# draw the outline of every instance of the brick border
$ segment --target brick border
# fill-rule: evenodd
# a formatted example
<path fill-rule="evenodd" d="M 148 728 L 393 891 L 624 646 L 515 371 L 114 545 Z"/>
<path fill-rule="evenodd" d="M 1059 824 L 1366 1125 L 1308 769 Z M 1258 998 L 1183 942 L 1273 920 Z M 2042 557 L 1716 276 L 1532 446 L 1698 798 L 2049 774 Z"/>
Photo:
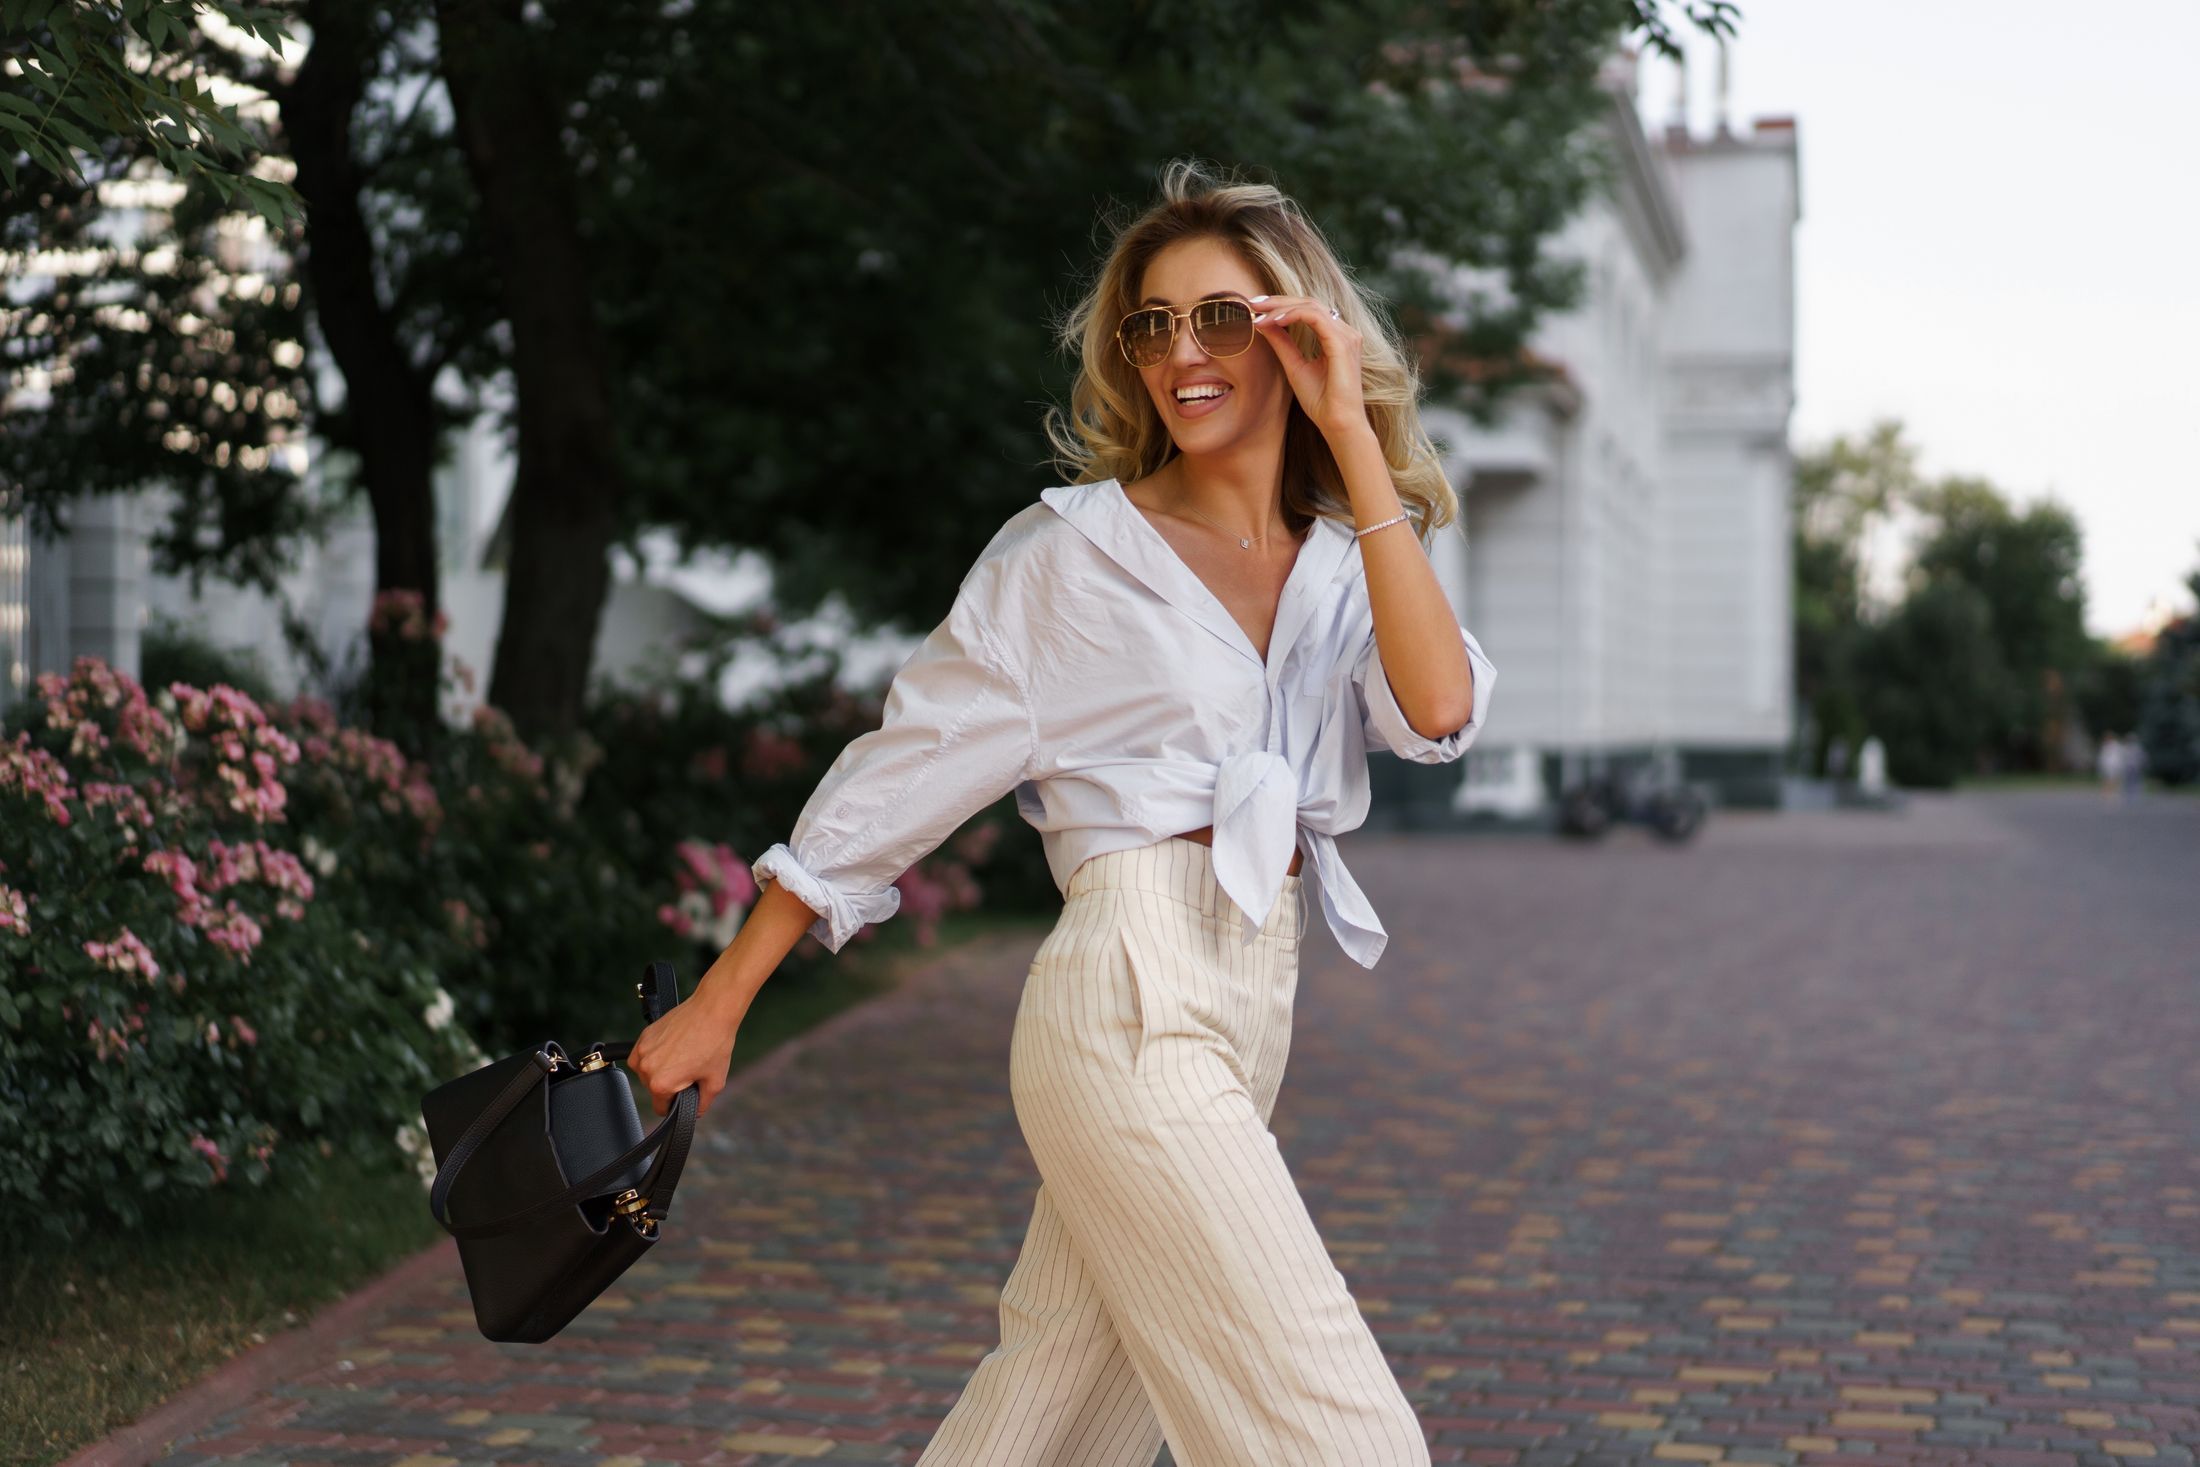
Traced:
<path fill-rule="evenodd" d="M 62 1459 L 57 1467 L 145 1467 L 181 1437 L 194 1433 L 270 1386 L 317 1367 L 316 1352 L 349 1337 L 357 1325 L 397 1297 L 456 1264 L 456 1241 L 444 1236 L 333 1304 L 322 1307 L 300 1326 L 275 1334 L 235 1355 L 142 1416 Z M 912 953 L 911 966 L 892 987 L 783 1042 L 763 1058 L 731 1075 L 718 1099 L 756 1087 L 826 1041 L 889 1018 L 906 1002 L 919 1001 L 967 956 L 1035 940 L 1028 932 L 981 934 L 944 952 Z"/>

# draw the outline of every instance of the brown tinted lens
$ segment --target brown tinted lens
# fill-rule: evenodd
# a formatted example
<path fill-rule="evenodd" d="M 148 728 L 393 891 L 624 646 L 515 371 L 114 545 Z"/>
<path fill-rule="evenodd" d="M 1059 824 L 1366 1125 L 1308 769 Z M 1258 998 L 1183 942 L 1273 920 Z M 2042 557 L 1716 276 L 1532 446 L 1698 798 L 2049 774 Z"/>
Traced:
<path fill-rule="evenodd" d="M 1166 357 L 1170 340 L 1170 318 L 1167 312 L 1158 308 L 1135 311 L 1126 317 L 1119 328 L 1119 336 L 1128 359 L 1136 366 L 1145 367 L 1156 365 Z"/>
<path fill-rule="evenodd" d="M 1253 337 L 1252 308 L 1245 302 L 1232 298 L 1199 303 L 1192 316 L 1195 339 L 1209 356 L 1228 356 L 1242 352 L 1250 346 Z"/>

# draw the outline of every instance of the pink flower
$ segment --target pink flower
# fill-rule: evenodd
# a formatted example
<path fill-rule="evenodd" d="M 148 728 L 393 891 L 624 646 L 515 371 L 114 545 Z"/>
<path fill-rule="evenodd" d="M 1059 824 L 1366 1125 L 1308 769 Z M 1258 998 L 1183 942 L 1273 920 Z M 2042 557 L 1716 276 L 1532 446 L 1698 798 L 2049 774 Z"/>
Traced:
<path fill-rule="evenodd" d="M 109 942 L 90 941 L 83 944 L 83 949 L 93 960 L 111 971 L 140 974 L 149 982 L 159 978 L 161 969 L 153 954 L 135 934 L 125 927 Z"/>
<path fill-rule="evenodd" d="M 95 1058 L 101 1062 L 125 1055 L 131 1047 L 126 1034 L 118 1028 L 103 1025 L 96 1019 L 91 1019 L 87 1026 L 87 1038 L 93 1047 Z"/>
<path fill-rule="evenodd" d="M 413 641 L 427 640 L 431 635 L 439 641 L 449 629 L 449 614 L 439 609 L 431 623 L 425 612 L 425 595 L 418 589 L 396 588 L 377 593 L 370 610 L 369 633 L 392 631 L 402 640 Z"/>
<path fill-rule="evenodd" d="M 191 1149 L 206 1159 L 213 1174 L 213 1179 L 217 1184 L 226 1180 L 227 1162 L 216 1143 L 201 1134 L 194 1134 L 189 1143 Z"/>
<path fill-rule="evenodd" d="M 13 789 L 43 802 L 48 816 L 55 824 L 65 827 L 73 822 L 65 802 L 75 794 L 67 768 L 51 753 L 31 746 L 31 734 L 27 729 L 18 733 L 13 743 L 0 746 L 0 794 Z"/>
<path fill-rule="evenodd" d="M 231 1034 L 234 1039 L 247 1046 L 257 1045 L 257 1031 L 240 1016 L 232 1014 L 231 1019 Z"/>
<path fill-rule="evenodd" d="M 209 941 L 229 952 L 248 965 L 252 954 L 264 936 L 260 925 L 231 898 L 226 902 L 223 915 L 200 922 Z"/>

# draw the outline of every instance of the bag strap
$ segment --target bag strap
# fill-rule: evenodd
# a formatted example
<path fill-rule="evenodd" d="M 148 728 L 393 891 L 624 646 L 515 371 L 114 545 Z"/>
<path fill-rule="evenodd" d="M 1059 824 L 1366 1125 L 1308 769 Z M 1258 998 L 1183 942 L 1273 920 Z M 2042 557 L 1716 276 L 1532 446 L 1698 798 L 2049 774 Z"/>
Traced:
<path fill-rule="evenodd" d="M 700 1083 L 679 1092 L 667 1117 L 627 1151 L 559 1193 L 489 1222 L 454 1224 L 447 1215 L 447 1198 L 460 1172 L 489 1134 L 548 1077 L 557 1060 L 547 1046 L 481 1111 L 461 1135 L 439 1169 L 430 1191 L 430 1208 L 438 1223 L 455 1238 L 475 1238 L 506 1233 L 592 1195 L 656 1149 L 657 1159 L 639 1189 L 650 1201 L 636 1223 L 648 1222 L 650 1233 L 664 1217 L 690 1148 L 699 1105 Z M 651 963 L 644 1000 L 652 1022 L 677 1001 L 669 963 Z M 624 1060 L 632 1052 L 631 1040 L 599 1046 L 606 1061 Z"/>

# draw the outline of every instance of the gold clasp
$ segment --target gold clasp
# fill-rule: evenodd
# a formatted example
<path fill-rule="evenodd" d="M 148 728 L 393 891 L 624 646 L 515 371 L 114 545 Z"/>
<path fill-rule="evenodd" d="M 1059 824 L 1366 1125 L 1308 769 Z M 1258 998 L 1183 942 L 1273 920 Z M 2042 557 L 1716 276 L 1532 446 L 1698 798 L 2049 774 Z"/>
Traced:
<path fill-rule="evenodd" d="M 647 1208 L 649 1199 L 639 1193 L 637 1189 L 630 1188 L 617 1195 L 611 1203 L 611 1210 L 619 1216 L 631 1218 L 641 1213 Z"/>
<path fill-rule="evenodd" d="M 582 1073 L 588 1073 L 608 1067 L 609 1063 L 600 1049 L 593 1049 L 583 1056 L 579 1063 L 579 1068 Z"/>

